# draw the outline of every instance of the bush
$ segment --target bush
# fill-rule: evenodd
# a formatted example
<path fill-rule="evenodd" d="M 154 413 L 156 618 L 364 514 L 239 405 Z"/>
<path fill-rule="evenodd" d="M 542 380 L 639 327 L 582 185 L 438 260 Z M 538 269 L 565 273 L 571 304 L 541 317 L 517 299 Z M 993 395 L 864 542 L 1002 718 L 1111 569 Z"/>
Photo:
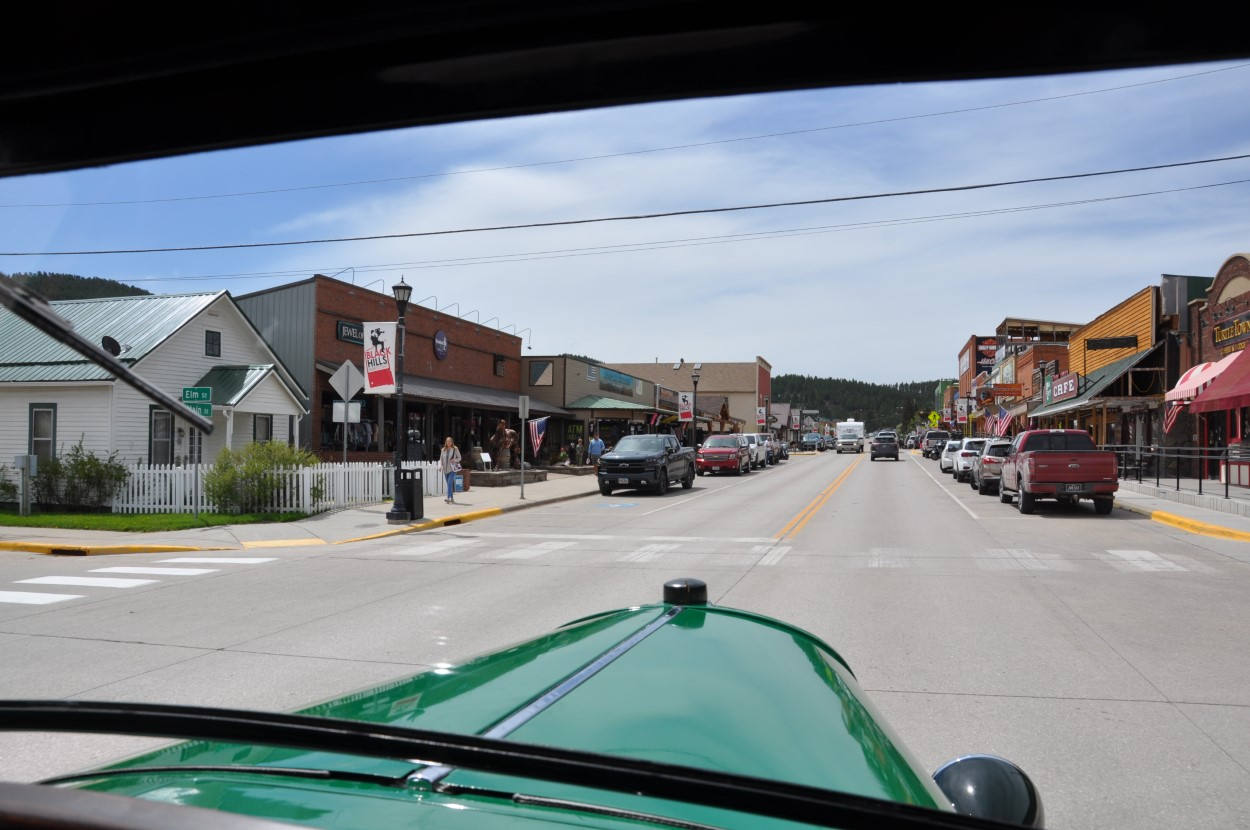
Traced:
<path fill-rule="evenodd" d="M 18 499 L 18 486 L 16 482 L 10 480 L 7 466 L 0 464 L 0 502 L 16 502 Z"/>
<path fill-rule="evenodd" d="M 117 452 L 112 453 L 105 459 L 101 459 L 92 451 L 86 450 L 81 437 L 62 457 L 39 461 L 33 485 L 35 499 L 41 507 L 99 508 L 109 505 L 129 476 L 125 465 L 117 461 Z"/>
<path fill-rule="evenodd" d="M 222 450 L 211 469 L 205 475 L 204 484 L 206 496 L 220 513 L 258 512 L 267 509 L 276 497 L 281 482 L 279 470 L 317 465 L 320 461 L 313 453 L 278 442 L 259 442 L 250 444 L 240 451 Z M 313 499 L 319 498 L 320 487 L 314 486 Z"/>

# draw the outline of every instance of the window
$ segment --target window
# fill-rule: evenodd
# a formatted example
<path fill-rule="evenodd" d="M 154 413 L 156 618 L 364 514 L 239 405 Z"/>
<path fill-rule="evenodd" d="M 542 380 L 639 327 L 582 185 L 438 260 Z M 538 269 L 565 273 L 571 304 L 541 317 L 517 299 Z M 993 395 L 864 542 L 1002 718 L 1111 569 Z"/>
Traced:
<path fill-rule="evenodd" d="M 51 403 L 31 403 L 29 409 L 29 454 L 37 456 L 40 461 L 51 461 L 55 456 L 56 404 Z"/>
<path fill-rule="evenodd" d="M 272 415 L 255 415 L 253 418 L 253 441 L 258 442 L 266 442 L 272 440 Z"/>
<path fill-rule="evenodd" d="M 504 356 L 498 355 L 494 355 L 493 365 L 494 363 L 494 375 L 496 376 L 503 377 L 505 373 L 506 360 Z"/>
<path fill-rule="evenodd" d="M 553 361 L 540 361 L 536 360 L 529 363 L 529 386 L 553 386 Z"/>
<path fill-rule="evenodd" d="M 221 334 L 219 331 L 207 330 L 205 333 L 205 356 L 221 357 Z"/>
<path fill-rule="evenodd" d="M 173 417 L 171 412 L 157 407 L 150 407 L 149 424 L 149 464 L 173 464 Z"/>

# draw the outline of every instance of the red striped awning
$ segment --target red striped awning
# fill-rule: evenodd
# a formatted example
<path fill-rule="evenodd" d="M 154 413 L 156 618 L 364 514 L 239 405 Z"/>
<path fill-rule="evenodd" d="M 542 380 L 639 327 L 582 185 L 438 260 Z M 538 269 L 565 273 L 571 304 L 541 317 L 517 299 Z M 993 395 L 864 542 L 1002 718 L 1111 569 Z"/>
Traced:
<path fill-rule="evenodd" d="M 1226 356 L 1219 361 L 1202 363 L 1196 365 L 1183 374 L 1174 388 L 1165 394 L 1165 401 L 1190 401 L 1199 395 L 1218 377 L 1227 369 L 1241 352 L 1235 352 Z"/>
<path fill-rule="evenodd" d="M 1200 394 L 1190 404 L 1191 411 L 1196 412 L 1222 411 L 1250 406 L 1250 358 L 1246 358 L 1247 351 L 1240 351 L 1229 356 L 1233 358 L 1219 376 Z"/>

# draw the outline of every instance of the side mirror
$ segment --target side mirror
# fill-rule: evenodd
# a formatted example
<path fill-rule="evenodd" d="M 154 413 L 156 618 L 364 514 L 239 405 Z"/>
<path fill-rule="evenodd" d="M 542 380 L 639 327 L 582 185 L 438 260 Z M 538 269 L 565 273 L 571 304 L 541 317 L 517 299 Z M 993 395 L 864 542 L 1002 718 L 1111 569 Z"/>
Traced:
<path fill-rule="evenodd" d="M 950 800 L 956 813 L 1037 828 L 1044 827 L 1044 813 L 1041 798 L 1034 784 L 1023 770 L 1009 760 L 989 755 L 970 755 L 957 758 L 940 767 L 933 775 L 935 783 Z"/>
<path fill-rule="evenodd" d="M 700 448 L 704 445 L 701 443 L 700 443 L 696 445 L 696 448 Z"/>

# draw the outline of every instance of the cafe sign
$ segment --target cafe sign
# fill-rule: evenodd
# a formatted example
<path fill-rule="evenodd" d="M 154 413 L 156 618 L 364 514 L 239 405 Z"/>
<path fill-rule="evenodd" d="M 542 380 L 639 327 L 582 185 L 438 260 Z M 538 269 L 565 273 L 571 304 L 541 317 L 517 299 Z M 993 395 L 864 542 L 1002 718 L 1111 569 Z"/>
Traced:
<path fill-rule="evenodd" d="M 1079 373 L 1069 372 L 1052 379 L 1050 399 L 1053 403 L 1077 397 L 1079 389 Z"/>

